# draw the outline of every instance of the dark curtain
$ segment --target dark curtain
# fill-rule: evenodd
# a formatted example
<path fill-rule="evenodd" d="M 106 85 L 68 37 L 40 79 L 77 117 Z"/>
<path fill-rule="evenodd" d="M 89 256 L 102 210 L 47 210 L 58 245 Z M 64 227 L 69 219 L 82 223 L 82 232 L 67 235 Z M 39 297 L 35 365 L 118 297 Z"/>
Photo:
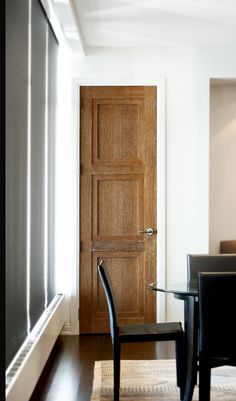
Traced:
<path fill-rule="evenodd" d="M 55 295 L 54 265 L 55 181 L 55 124 L 58 44 L 40 2 L 36 0 L 7 0 L 6 5 L 6 368 L 26 338 L 29 330 L 31 330 Z M 29 231 L 30 235 L 29 262 L 29 268 L 27 272 L 27 177 L 30 173 L 30 220 Z M 28 71 L 29 43 L 28 27 L 29 9 L 29 1 L 31 1 L 31 47 L 30 68 Z M 28 86 L 31 83 L 30 89 L 31 105 L 28 110 Z M 27 161 L 30 155 L 30 171 L 27 171 Z M 31 122 L 29 130 L 27 122 L 29 116 Z M 30 137 L 30 149 L 28 145 L 28 133 Z M 30 283 L 27 295 L 27 279 Z M 29 299 L 29 310 L 27 310 L 27 299 Z M 31 82 L 28 79 L 31 71 Z M 47 217 L 45 221 L 45 211 Z"/>
<path fill-rule="evenodd" d="M 6 365 L 9 363 L 26 337 L 27 333 L 26 288 L 26 265 L 27 191 L 27 86 L 28 40 L 28 0 L 11 0 L 6 2 L 6 223 L 6 344 Z"/>
<path fill-rule="evenodd" d="M 46 73 L 46 36 L 47 22 L 42 11 L 40 4 L 37 0 L 32 0 L 32 51 L 31 74 L 31 80 L 32 84 L 31 89 L 31 222 L 30 277 L 30 316 L 31 326 L 34 326 L 44 309 L 45 296 L 44 285 L 44 261 L 45 209 L 45 142 L 45 138 L 46 134 L 45 129 L 45 115 L 46 93 L 45 87 Z"/>
<path fill-rule="evenodd" d="M 48 217 L 49 221 L 48 230 L 48 289 L 47 287 L 48 295 L 48 303 L 51 302 L 55 294 L 55 283 L 54 260 L 54 250 L 55 242 L 54 244 L 55 232 L 55 149 L 56 139 L 55 135 L 56 131 L 56 101 L 57 79 L 57 73 L 56 69 L 57 63 L 57 43 L 55 39 L 53 31 L 49 29 L 48 34 L 48 173 Z"/>

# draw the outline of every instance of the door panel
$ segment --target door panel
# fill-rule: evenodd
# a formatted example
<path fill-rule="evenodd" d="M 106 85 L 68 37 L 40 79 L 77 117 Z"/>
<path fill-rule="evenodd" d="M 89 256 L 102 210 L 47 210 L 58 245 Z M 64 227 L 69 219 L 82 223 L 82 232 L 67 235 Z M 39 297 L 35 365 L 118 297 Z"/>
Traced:
<path fill-rule="evenodd" d="M 80 266 L 80 333 L 96 333 L 109 331 L 108 311 L 103 290 L 97 276 L 97 266 L 101 258 L 105 261 L 113 283 L 117 300 L 118 318 L 120 323 L 147 322 L 155 321 L 156 298 L 155 293 L 147 290 L 146 284 L 156 280 L 156 235 L 150 236 L 139 233 L 145 228 L 152 227 L 156 229 L 156 87 L 81 87 L 81 110 L 80 155 L 81 165 L 80 188 L 80 237 L 81 241 Z"/>
<path fill-rule="evenodd" d="M 127 239 L 135 237 L 137 240 L 139 236 L 138 234 L 139 228 L 143 226 L 143 205 L 144 189 L 143 176 L 139 175 L 133 175 L 121 174 L 111 175 L 108 174 L 104 175 L 97 175 L 93 177 L 93 236 L 94 240 L 117 239 Z"/>
<path fill-rule="evenodd" d="M 134 100 L 129 99 L 129 105 L 126 99 L 110 99 L 106 100 L 102 99 L 93 101 L 93 154 L 93 160 L 96 162 L 111 162 L 129 160 L 138 160 L 140 147 L 139 148 L 140 136 L 139 132 L 142 127 L 140 125 L 139 116 L 140 112 L 143 112 L 143 101 L 139 100 L 140 99 Z"/>
<path fill-rule="evenodd" d="M 104 290 L 97 274 L 97 265 L 102 257 L 105 261 L 109 273 L 112 278 L 113 285 L 117 300 L 117 309 L 120 321 L 124 323 L 137 323 L 144 320 L 143 319 L 145 304 L 145 294 L 144 285 L 145 281 L 143 265 L 143 253 L 126 252 L 106 252 L 106 257 L 104 258 L 104 253 L 95 253 L 94 255 L 92 280 L 93 282 L 93 297 L 92 314 L 93 330 L 96 332 L 100 332 L 104 331 L 104 326 L 108 332 L 109 328 L 106 301 L 104 295 Z M 123 294 L 128 294 L 129 298 L 127 304 L 127 299 Z M 132 288 L 129 286 L 132 282 Z"/>

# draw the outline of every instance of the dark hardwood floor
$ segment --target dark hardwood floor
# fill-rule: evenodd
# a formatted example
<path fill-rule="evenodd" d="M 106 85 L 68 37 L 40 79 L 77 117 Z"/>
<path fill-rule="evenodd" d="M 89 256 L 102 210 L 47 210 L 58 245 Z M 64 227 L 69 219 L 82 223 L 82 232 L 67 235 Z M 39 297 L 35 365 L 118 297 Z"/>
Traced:
<path fill-rule="evenodd" d="M 31 397 L 30 401 L 90 401 L 92 389 L 94 361 L 99 360 L 107 360 L 112 359 L 112 348 L 110 335 L 81 335 L 79 336 L 60 336 L 56 342 L 51 354 L 43 371 L 36 387 Z M 174 346 L 173 342 L 160 342 L 156 343 L 148 343 L 126 344 L 122 344 L 122 359 L 171 359 L 175 357 L 174 352 Z"/>

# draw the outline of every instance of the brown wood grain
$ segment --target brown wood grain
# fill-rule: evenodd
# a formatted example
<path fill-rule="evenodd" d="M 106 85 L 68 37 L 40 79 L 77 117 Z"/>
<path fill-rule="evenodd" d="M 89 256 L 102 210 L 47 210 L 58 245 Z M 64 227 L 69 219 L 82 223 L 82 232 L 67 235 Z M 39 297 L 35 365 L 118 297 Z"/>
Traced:
<path fill-rule="evenodd" d="M 156 320 L 156 296 L 145 288 L 148 283 L 156 280 L 156 234 L 150 237 L 138 232 L 149 227 L 156 228 L 157 224 L 156 207 L 156 87 L 138 87 L 81 87 L 80 93 L 82 106 L 80 113 L 81 126 L 80 133 L 80 158 L 81 162 L 80 181 L 80 238 L 81 242 L 80 257 L 80 333 L 98 333 L 109 331 L 108 313 L 104 293 L 97 276 L 97 265 L 103 258 L 111 275 L 117 299 L 119 323 L 151 322 Z"/>

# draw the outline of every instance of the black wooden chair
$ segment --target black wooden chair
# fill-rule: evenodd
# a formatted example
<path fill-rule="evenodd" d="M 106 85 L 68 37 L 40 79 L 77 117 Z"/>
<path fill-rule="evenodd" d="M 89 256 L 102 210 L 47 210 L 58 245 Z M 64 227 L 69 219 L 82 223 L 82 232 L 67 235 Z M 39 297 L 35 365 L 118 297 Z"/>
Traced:
<path fill-rule="evenodd" d="M 219 366 L 228 365 L 236 366 L 236 320 L 235 316 L 236 304 L 236 272 L 220 272 L 216 273 L 198 273 L 199 297 L 199 401 L 210 401 L 211 368 Z"/>
<path fill-rule="evenodd" d="M 236 255 L 222 254 L 210 255 L 212 254 L 187 254 L 187 279 L 188 285 L 192 288 L 197 288 L 198 272 L 218 272 L 229 271 L 236 272 Z"/>
<path fill-rule="evenodd" d="M 204 272 L 236 272 L 236 255 L 220 254 L 214 254 L 216 255 L 208 254 L 187 254 L 187 283 L 190 288 L 197 288 L 198 284 L 198 272 Z M 199 356 L 197 356 L 197 369 L 195 373 L 195 383 L 197 383 L 197 371 L 199 371 Z"/>
<path fill-rule="evenodd" d="M 119 401 L 120 383 L 120 367 L 121 345 L 123 343 L 145 342 L 156 341 L 175 341 L 176 347 L 176 360 L 177 382 L 177 386 L 180 387 L 180 397 L 182 400 L 184 390 L 183 386 L 184 380 L 183 374 L 184 358 L 184 334 L 181 322 L 170 322 L 142 324 L 138 324 L 118 325 L 115 299 L 114 292 L 107 270 L 103 261 L 101 261 L 98 266 L 98 272 L 105 291 L 109 311 L 110 327 L 110 332 L 112 341 L 113 349 L 114 384 L 114 401 Z"/>

